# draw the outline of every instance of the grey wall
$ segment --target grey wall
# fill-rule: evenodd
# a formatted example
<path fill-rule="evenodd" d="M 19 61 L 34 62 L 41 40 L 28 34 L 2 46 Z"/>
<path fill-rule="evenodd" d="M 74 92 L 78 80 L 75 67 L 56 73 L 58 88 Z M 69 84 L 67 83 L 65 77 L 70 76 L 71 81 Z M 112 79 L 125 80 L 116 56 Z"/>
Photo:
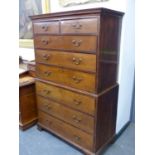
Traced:
<path fill-rule="evenodd" d="M 135 123 L 135 83 L 134 81 L 133 93 L 132 106 L 131 110 L 131 114 L 130 121 L 134 123 Z"/>

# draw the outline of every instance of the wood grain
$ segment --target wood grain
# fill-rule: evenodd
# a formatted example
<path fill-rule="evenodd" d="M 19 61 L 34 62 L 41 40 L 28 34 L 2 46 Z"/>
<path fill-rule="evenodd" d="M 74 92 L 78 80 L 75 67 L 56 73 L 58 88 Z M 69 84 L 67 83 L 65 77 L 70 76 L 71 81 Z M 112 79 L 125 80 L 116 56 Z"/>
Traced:
<path fill-rule="evenodd" d="M 64 89 L 54 86 L 38 81 L 36 81 L 36 90 L 37 94 L 38 94 L 45 97 L 61 103 L 74 109 L 79 110 L 88 114 L 89 114 L 93 116 L 95 113 L 95 98 L 90 96 L 77 93 L 74 92 L 69 90 Z"/>
<path fill-rule="evenodd" d="M 39 112 L 39 123 L 44 125 L 48 127 L 47 128 L 51 130 L 51 131 L 55 131 L 63 136 L 80 145 L 90 150 L 92 150 L 93 141 L 93 137 L 90 135 L 72 126 L 57 119 L 55 119 L 55 118 L 48 115 L 47 114 L 40 111 Z"/>
<path fill-rule="evenodd" d="M 39 103 L 39 112 L 41 113 L 38 125 L 60 137 L 84 152 L 85 154 L 96 155 L 109 144 L 115 135 L 117 106 L 118 89 L 117 80 L 117 74 L 120 40 L 121 25 L 123 13 L 105 8 L 96 8 L 92 9 L 69 11 L 40 15 L 31 17 L 33 23 L 55 22 L 59 20 L 59 33 L 53 34 L 44 33 L 40 34 L 34 34 L 35 51 L 37 62 L 37 79 L 36 90 Z M 82 125 L 77 125 L 69 118 L 76 113 L 76 119 L 81 117 L 85 119 Z M 78 137 L 76 137 L 77 142 L 76 143 L 72 137 L 72 133 L 78 133 Z M 45 103 L 47 106 L 43 106 Z"/>
<path fill-rule="evenodd" d="M 35 95 L 35 84 L 33 83 L 25 85 L 24 85 L 19 88 L 19 124 L 21 128 L 21 129 L 25 129 L 31 126 L 37 122 L 37 107 Z"/>
<path fill-rule="evenodd" d="M 72 53 L 68 54 L 68 52 L 53 51 L 41 50 L 37 50 L 35 51 L 36 55 L 36 62 L 41 63 L 52 65 L 55 65 L 59 67 L 64 67 L 71 68 L 76 70 L 77 69 L 84 71 L 96 72 L 96 55 L 90 54 Z"/>
<path fill-rule="evenodd" d="M 76 88 L 88 91 L 89 92 L 95 92 L 95 74 L 91 74 L 82 72 L 76 71 L 71 70 L 57 67 L 53 66 L 49 66 L 40 64 L 38 64 L 36 68 L 36 72 L 38 77 L 42 78 L 42 79 L 51 81 L 65 85 L 75 88 Z"/>
<path fill-rule="evenodd" d="M 61 33 L 75 33 L 73 34 L 80 33 L 85 33 L 83 34 L 90 33 L 97 33 L 98 31 L 98 22 L 97 18 L 87 18 L 86 19 L 82 19 L 62 20 L 61 23 Z"/>
<path fill-rule="evenodd" d="M 38 108 L 41 110 L 66 122 L 72 124 L 72 125 L 81 129 L 84 130 L 84 131 L 92 134 L 94 129 L 94 118 L 88 115 L 87 115 L 75 110 L 73 110 L 61 104 L 44 98 L 39 96 L 37 96 L 37 100 Z"/>
<path fill-rule="evenodd" d="M 100 92 L 116 84 L 117 80 L 117 76 L 118 70 L 117 71 L 118 66 L 119 50 L 120 43 L 121 25 L 122 18 L 119 16 L 115 16 L 110 14 L 104 14 L 100 21 L 102 26 L 101 28 L 100 26 L 99 52 L 97 56 L 98 67 L 97 78 L 97 92 Z"/>
<path fill-rule="evenodd" d="M 76 50 L 77 51 L 86 51 L 95 52 L 96 50 L 96 43 L 97 39 L 96 36 L 51 36 L 44 35 L 40 36 L 34 36 L 34 40 L 35 48 L 48 49 L 58 49 L 72 51 Z"/>
<path fill-rule="evenodd" d="M 59 21 L 55 22 L 56 21 L 52 22 L 37 22 L 33 24 L 34 33 L 37 34 L 58 34 L 59 32 Z"/>
<path fill-rule="evenodd" d="M 118 91 L 118 85 L 117 85 L 110 90 L 105 93 L 98 98 L 97 99 L 97 103 L 96 124 L 96 129 L 95 149 L 94 151 L 96 152 L 98 150 L 109 141 L 113 136 L 114 138 L 116 126 L 117 109 Z"/>

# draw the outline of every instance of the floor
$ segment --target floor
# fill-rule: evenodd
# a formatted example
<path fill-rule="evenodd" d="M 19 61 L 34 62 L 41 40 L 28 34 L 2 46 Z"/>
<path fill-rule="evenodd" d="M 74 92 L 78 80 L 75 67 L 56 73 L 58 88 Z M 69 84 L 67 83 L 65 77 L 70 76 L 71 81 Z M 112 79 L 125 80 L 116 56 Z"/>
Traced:
<path fill-rule="evenodd" d="M 69 145 L 63 141 L 57 138 L 51 134 L 45 131 L 39 132 L 36 126 L 33 127 L 25 131 L 19 131 L 19 138 L 20 142 L 19 147 L 19 155 L 83 155 L 82 153 L 77 150 L 73 147 Z M 135 130 L 135 126 L 132 122 L 128 127 L 123 133 L 117 140 L 114 144 L 109 146 L 102 154 L 103 155 L 134 155 L 135 145 L 134 140 L 135 142 L 135 136 L 134 132 Z"/>

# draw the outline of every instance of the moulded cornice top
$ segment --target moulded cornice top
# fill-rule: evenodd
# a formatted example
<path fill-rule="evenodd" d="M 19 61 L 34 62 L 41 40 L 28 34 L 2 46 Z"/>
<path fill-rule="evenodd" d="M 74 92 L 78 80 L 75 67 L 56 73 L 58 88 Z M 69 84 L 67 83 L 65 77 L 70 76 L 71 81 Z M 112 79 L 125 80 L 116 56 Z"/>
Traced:
<path fill-rule="evenodd" d="M 42 14 L 38 15 L 30 16 L 31 20 L 33 20 L 45 18 L 57 17 L 68 16 L 80 15 L 95 14 L 100 14 L 105 13 L 112 14 L 118 16 L 123 16 L 124 13 L 122 12 L 112 10 L 105 8 L 93 8 L 89 9 L 76 10 L 68 11 L 58 12 L 52 13 Z"/>

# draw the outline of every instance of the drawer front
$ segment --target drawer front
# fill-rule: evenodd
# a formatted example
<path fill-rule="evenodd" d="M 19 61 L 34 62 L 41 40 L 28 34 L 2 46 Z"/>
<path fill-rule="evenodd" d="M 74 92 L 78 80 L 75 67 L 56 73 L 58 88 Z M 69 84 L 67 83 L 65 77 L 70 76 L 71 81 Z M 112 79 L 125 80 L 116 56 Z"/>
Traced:
<path fill-rule="evenodd" d="M 49 66 L 38 64 L 36 70 L 37 68 L 37 76 L 41 78 L 42 79 L 51 81 L 65 85 L 75 88 L 83 90 L 90 92 L 95 92 L 95 74 L 93 74 L 81 72 L 71 70 L 57 67 L 51 66 Z"/>
<path fill-rule="evenodd" d="M 37 34 L 58 34 L 59 32 L 59 22 L 37 22 L 39 23 L 34 23 L 33 25 L 34 33 Z"/>
<path fill-rule="evenodd" d="M 98 22 L 97 18 L 90 18 L 88 19 L 68 20 L 61 21 L 61 33 L 97 33 L 98 31 L 97 24 L 98 26 L 97 20 Z"/>
<path fill-rule="evenodd" d="M 72 50 L 79 51 L 84 51 L 95 52 L 96 50 L 96 40 L 97 42 L 96 36 L 35 36 L 34 39 L 35 48 L 50 49 L 54 49 L 67 50 L 74 51 Z"/>
<path fill-rule="evenodd" d="M 44 98 L 39 96 L 37 96 L 37 100 L 38 106 L 39 109 L 44 111 L 45 112 L 69 123 L 70 123 L 75 126 L 89 133 L 93 133 L 94 127 L 94 119 L 93 117 L 82 113 L 71 109 L 66 106 L 62 106 L 64 105 L 58 103 Z"/>
<path fill-rule="evenodd" d="M 95 114 L 95 98 L 88 96 L 73 92 L 74 91 L 71 91 L 57 87 L 47 84 L 46 84 L 42 82 L 36 81 L 36 90 L 37 94 L 41 95 L 42 96 L 46 97 L 58 102 L 63 103 L 63 104 L 75 109 L 76 109 L 89 114 L 94 116 Z"/>
<path fill-rule="evenodd" d="M 70 125 L 69 125 L 66 123 L 48 115 L 40 111 L 39 112 L 39 123 L 43 125 L 48 129 L 67 139 L 68 139 L 73 142 L 90 150 L 92 150 L 93 144 L 93 136 L 86 133 Z"/>
<path fill-rule="evenodd" d="M 91 71 L 95 72 L 96 70 L 96 55 L 90 54 L 72 53 L 65 52 L 53 51 L 40 50 L 36 50 L 36 61 L 42 63 L 55 65 L 67 67 L 75 69 L 78 69 L 86 71 Z"/>

